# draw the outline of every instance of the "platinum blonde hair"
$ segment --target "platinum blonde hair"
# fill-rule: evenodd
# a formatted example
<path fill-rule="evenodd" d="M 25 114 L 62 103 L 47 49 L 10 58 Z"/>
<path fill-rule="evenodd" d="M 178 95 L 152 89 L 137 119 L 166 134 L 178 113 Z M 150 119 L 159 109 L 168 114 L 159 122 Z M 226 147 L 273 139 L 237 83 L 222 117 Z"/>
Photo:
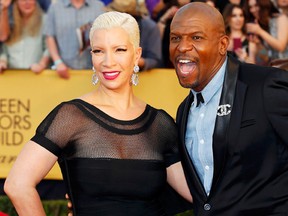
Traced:
<path fill-rule="evenodd" d="M 134 48 L 138 48 L 140 44 L 140 32 L 138 24 L 134 17 L 129 14 L 115 11 L 109 11 L 111 12 L 106 12 L 98 16 L 94 21 L 90 30 L 89 39 L 90 37 L 90 43 L 92 47 L 92 40 L 95 30 L 102 29 L 108 29 L 115 28 L 119 27 L 125 30 L 128 34 L 134 47 Z"/>

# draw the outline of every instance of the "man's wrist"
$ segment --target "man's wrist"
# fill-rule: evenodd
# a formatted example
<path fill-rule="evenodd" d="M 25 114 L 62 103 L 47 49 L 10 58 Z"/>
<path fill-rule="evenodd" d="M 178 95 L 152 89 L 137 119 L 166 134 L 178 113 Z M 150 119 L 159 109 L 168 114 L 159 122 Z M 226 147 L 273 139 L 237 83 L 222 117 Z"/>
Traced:
<path fill-rule="evenodd" d="M 56 70 L 58 65 L 64 62 L 60 59 L 58 59 L 55 61 L 54 62 L 51 68 L 52 70 Z"/>

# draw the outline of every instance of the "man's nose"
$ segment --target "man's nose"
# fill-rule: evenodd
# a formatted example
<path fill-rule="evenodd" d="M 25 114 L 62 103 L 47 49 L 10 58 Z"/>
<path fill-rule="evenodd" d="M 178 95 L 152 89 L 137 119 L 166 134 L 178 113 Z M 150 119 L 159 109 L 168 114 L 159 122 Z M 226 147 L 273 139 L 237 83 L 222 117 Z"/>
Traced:
<path fill-rule="evenodd" d="M 180 41 L 179 45 L 178 46 L 178 50 L 181 52 L 185 52 L 193 50 L 193 45 L 190 41 L 185 39 L 185 40 Z"/>

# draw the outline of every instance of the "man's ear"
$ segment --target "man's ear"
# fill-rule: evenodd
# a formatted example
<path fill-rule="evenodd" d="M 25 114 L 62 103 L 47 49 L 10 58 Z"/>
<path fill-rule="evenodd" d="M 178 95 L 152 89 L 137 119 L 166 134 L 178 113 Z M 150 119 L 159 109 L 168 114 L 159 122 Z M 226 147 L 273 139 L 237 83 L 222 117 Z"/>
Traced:
<path fill-rule="evenodd" d="M 225 35 L 221 36 L 221 37 L 219 45 L 219 53 L 222 55 L 226 55 L 228 47 L 230 40 L 228 36 L 226 35 Z"/>

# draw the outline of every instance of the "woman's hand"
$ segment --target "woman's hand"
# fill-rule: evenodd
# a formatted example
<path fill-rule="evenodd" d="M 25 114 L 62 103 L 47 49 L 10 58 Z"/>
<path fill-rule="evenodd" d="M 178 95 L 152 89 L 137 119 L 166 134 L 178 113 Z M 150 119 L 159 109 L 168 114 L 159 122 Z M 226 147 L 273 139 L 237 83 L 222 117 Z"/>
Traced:
<path fill-rule="evenodd" d="M 66 192 L 65 197 L 66 198 L 68 202 L 67 203 L 68 212 L 68 216 L 73 216 L 72 207 L 72 203 L 70 199 L 69 200 L 69 196 Z"/>
<path fill-rule="evenodd" d="M 13 0 L 0 0 L 0 4 L 1 8 L 0 6 L 1 10 L 5 10 L 11 5 L 12 1 Z"/>

